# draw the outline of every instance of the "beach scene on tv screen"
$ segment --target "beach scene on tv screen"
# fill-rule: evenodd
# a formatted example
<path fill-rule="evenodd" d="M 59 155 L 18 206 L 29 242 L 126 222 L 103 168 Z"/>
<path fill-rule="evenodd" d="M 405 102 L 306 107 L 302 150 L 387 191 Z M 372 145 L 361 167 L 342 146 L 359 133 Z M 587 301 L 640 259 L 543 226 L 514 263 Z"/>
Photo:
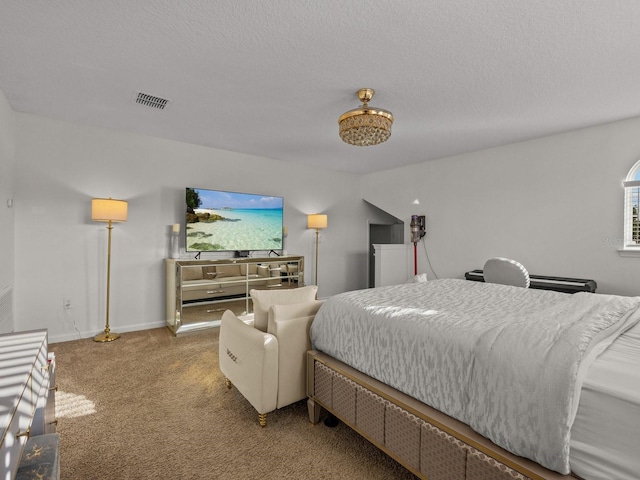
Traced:
<path fill-rule="evenodd" d="M 211 251 L 282 250 L 283 198 L 272 196 L 192 188 L 186 188 L 186 251 Z"/>

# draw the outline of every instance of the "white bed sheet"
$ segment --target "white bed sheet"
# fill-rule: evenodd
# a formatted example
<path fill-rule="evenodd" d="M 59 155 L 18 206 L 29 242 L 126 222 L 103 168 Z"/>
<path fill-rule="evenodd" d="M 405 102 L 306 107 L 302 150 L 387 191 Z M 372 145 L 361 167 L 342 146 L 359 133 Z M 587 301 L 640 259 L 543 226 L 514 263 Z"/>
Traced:
<path fill-rule="evenodd" d="M 590 480 L 637 480 L 640 476 L 640 323 L 622 335 L 604 352 L 595 361 L 590 368 L 584 382 L 576 418 L 571 431 L 570 452 L 570 461 L 571 469 L 575 474 Z"/>

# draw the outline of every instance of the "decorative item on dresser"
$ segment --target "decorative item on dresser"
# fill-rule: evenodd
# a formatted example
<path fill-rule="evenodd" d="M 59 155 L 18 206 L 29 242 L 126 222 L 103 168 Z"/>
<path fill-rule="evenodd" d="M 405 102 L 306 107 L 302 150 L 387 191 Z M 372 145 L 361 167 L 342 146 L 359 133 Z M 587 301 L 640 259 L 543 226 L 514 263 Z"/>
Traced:
<path fill-rule="evenodd" d="M 34 464 L 31 458 L 22 457 L 26 448 L 44 440 L 55 447 L 50 458 L 52 463 L 46 467 L 53 473 L 45 478 L 58 478 L 59 465 L 58 436 L 55 432 L 56 425 L 55 414 L 55 357 L 48 354 L 47 330 L 30 331 L 0 335 L 0 416 L 0 457 L 2 461 L 0 480 L 13 480 L 20 465 L 31 464 L 24 467 L 24 477 L 21 469 L 20 477 L 25 478 L 37 478 L 26 475 Z"/>
<path fill-rule="evenodd" d="M 223 312 L 228 309 L 241 316 L 253 312 L 250 290 L 282 290 L 304 286 L 304 257 L 292 255 L 274 258 L 231 258 L 216 260 L 184 260 L 166 259 L 166 325 L 176 334 L 198 329 L 219 326 Z"/>
<path fill-rule="evenodd" d="M 180 257 L 179 244 L 180 224 L 173 224 L 172 229 L 170 240 L 170 258 L 176 259 Z"/>

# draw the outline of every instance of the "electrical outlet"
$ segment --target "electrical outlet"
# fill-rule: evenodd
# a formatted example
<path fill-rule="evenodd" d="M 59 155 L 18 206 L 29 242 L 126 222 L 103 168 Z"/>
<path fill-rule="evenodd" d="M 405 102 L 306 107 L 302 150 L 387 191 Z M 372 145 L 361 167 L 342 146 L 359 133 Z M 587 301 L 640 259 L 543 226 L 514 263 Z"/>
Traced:
<path fill-rule="evenodd" d="M 68 310 L 72 308 L 71 299 L 69 298 L 63 298 L 63 307 Z"/>

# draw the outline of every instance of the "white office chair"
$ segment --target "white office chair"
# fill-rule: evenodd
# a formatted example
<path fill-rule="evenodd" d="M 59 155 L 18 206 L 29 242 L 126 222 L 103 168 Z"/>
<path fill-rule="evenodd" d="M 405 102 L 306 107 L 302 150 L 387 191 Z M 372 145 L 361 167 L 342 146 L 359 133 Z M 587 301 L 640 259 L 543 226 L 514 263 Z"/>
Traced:
<path fill-rule="evenodd" d="M 517 286 L 527 288 L 530 286 L 530 279 L 529 274 L 525 267 L 515 260 L 499 257 L 488 259 L 485 264 L 483 270 L 484 281 L 488 283 L 492 283 Z"/>

